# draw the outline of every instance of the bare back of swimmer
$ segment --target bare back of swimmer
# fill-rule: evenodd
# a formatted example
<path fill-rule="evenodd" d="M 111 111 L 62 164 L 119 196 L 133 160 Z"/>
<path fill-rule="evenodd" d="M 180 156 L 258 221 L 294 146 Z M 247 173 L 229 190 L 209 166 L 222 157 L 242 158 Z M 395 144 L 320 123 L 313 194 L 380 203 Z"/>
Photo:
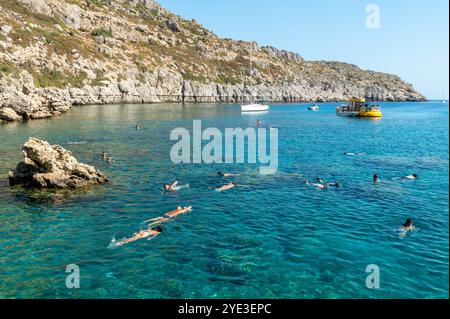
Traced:
<path fill-rule="evenodd" d="M 228 173 L 224 173 L 220 171 L 217 174 L 218 176 L 223 177 L 231 177 L 240 176 L 240 174 Z"/>
<path fill-rule="evenodd" d="M 163 227 L 160 225 L 158 225 L 154 227 L 150 227 L 144 230 L 142 230 L 134 234 L 133 236 L 114 243 L 115 246 L 122 246 L 129 243 L 134 242 L 138 240 L 147 238 L 147 240 L 149 240 L 153 239 L 157 236 L 162 232 L 163 232 Z"/>
<path fill-rule="evenodd" d="M 166 213 L 162 216 L 144 221 L 145 223 L 152 222 L 154 222 L 150 225 L 154 225 L 156 223 L 170 222 L 172 218 L 173 218 L 179 215 L 188 213 L 188 212 L 192 211 L 192 206 L 184 207 L 179 206 L 174 210 Z"/>
<path fill-rule="evenodd" d="M 216 191 L 221 192 L 228 190 L 237 186 L 237 183 L 233 182 L 231 183 L 230 183 L 221 187 L 216 189 Z"/>

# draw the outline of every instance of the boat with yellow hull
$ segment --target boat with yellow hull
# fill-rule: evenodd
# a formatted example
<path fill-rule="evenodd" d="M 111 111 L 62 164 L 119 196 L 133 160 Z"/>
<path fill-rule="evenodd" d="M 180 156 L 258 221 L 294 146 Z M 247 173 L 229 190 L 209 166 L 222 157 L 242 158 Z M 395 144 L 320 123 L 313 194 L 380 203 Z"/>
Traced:
<path fill-rule="evenodd" d="M 357 99 L 351 99 L 347 105 L 341 105 L 336 108 L 336 114 L 340 116 L 346 116 L 366 118 L 382 118 L 382 112 L 380 106 L 376 105 L 369 105 L 364 98 L 359 98 Z"/>
<path fill-rule="evenodd" d="M 382 117 L 382 113 L 380 107 L 375 105 L 370 105 L 372 106 L 365 107 L 359 111 L 358 115 L 357 115 L 358 117 L 371 118 L 380 118 Z"/>

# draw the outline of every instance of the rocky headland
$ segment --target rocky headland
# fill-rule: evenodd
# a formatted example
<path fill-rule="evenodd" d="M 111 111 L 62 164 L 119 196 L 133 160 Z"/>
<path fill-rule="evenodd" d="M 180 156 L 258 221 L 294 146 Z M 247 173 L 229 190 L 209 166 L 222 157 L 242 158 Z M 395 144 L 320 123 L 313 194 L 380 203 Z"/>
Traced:
<path fill-rule="evenodd" d="M 9 182 L 11 186 L 21 185 L 26 188 L 39 189 L 72 189 L 81 188 L 92 185 L 108 183 L 106 175 L 91 166 L 80 163 L 74 158 L 71 152 L 58 145 L 50 145 L 48 142 L 34 138 L 30 138 L 23 146 L 24 160 L 18 164 L 15 170 L 9 173 Z"/>
<path fill-rule="evenodd" d="M 0 0 L 0 122 L 46 118 L 66 112 L 73 106 L 92 104 L 178 102 L 240 102 L 249 100 L 252 95 L 274 102 L 325 101 L 340 101 L 355 97 L 365 97 L 370 100 L 393 101 L 420 101 L 426 98 L 395 75 L 363 70 L 354 65 L 339 62 L 305 61 L 299 54 L 270 47 L 262 47 L 255 43 L 220 38 L 194 20 L 186 20 L 168 11 L 152 0 Z M 250 70 L 250 55 L 253 62 L 253 71 Z"/>

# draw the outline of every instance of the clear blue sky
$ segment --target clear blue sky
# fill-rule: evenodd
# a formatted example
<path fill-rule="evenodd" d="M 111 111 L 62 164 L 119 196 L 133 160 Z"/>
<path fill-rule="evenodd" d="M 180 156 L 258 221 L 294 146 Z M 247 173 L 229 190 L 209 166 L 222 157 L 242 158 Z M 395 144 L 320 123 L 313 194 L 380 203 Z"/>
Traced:
<path fill-rule="evenodd" d="M 155 0 L 166 8 L 188 19 L 194 18 L 219 36 L 242 40 L 254 40 L 263 45 L 269 45 L 299 53 L 308 60 L 332 60 L 353 63 L 362 68 L 397 74 L 430 99 L 441 99 L 443 92 L 448 99 L 449 77 L 449 0 L 321 0 L 315 1 L 299 0 Z M 372 3 L 380 7 L 380 29 L 370 29 L 366 27 L 366 6 Z"/>

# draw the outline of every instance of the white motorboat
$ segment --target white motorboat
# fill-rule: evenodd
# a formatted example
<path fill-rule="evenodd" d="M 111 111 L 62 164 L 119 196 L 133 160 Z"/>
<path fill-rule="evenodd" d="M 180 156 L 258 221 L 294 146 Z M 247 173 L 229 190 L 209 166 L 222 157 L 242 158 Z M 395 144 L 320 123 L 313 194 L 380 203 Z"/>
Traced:
<path fill-rule="evenodd" d="M 241 107 L 241 111 L 244 112 L 265 112 L 269 110 L 269 105 L 261 103 L 256 103 L 254 102 L 255 98 L 252 93 L 250 96 L 250 102 L 247 104 L 242 104 Z M 252 78 L 253 76 L 253 69 L 252 56 L 250 53 L 250 72 Z M 245 89 L 245 84 L 244 87 Z"/>
<path fill-rule="evenodd" d="M 318 111 L 320 109 L 318 105 L 314 104 L 314 105 L 308 107 L 309 110 L 314 111 Z"/>
<path fill-rule="evenodd" d="M 261 104 L 248 104 L 246 105 L 241 105 L 241 111 L 244 112 L 261 112 L 268 111 L 269 109 L 269 105 Z"/>

